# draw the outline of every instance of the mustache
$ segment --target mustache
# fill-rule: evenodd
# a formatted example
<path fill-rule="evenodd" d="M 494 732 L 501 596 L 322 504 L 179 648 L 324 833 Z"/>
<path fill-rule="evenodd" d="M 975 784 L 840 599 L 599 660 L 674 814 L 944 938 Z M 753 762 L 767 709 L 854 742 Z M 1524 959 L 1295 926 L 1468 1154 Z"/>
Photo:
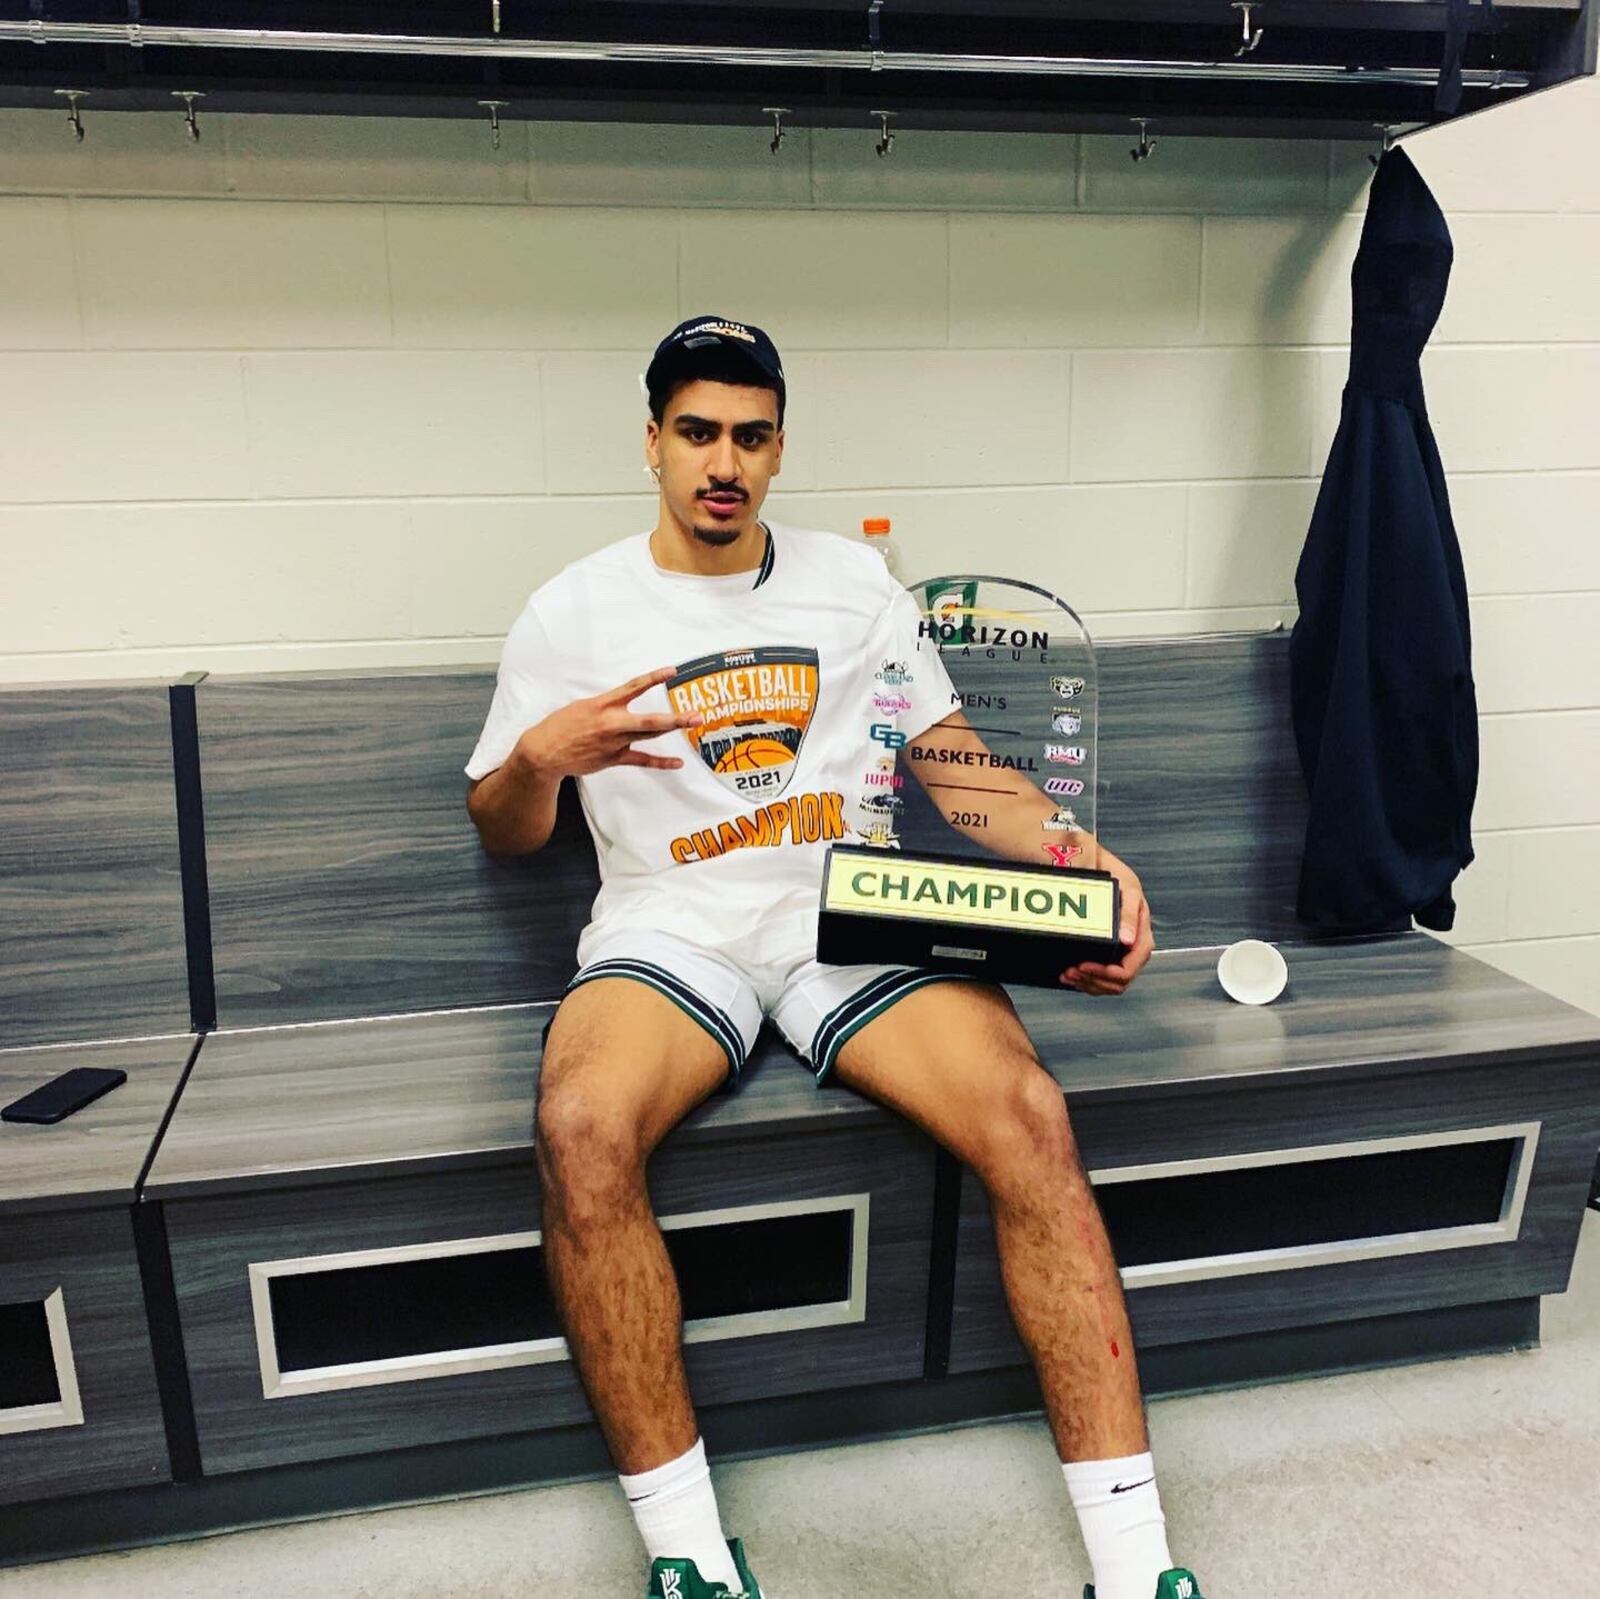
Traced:
<path fill-rule="evenodd" d="M 741 500 L 748 500 L 748 494 L 744 491 L 734 487 L 723 488 L 713 487 L 698 493 L 697 497 L 702 499 L 714 496 L 723 498 L 735 497 Z"/>

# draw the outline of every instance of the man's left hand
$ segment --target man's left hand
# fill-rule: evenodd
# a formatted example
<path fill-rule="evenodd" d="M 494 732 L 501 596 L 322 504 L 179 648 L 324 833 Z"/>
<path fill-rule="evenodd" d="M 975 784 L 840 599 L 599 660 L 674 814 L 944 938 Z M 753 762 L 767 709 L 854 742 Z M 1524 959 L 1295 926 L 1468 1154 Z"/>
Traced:
<path fill-rule="evenodd" d="M 1120 995 L 1146 963 L 1155 947 L 1148 904 L 1138 877 L 1126 864 L 1102 852 L 1102 867 L 1118 878 L 1121 894 L 1121 924 L 1118 936 L 1127 950 L 1116 965 L 1081 960 L 1062 973 L 1061 983 L 1092 995 Z"/>

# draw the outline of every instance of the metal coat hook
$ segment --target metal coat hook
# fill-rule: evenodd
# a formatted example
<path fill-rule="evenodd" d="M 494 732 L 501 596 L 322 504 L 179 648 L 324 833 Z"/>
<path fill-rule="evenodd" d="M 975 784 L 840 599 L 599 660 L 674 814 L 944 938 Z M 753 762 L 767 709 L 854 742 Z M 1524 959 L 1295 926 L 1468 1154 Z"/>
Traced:
<path fill-rule="evenodd" d="M 1381 131 L 1383 137 L 1382 150 L 1380 154 L 1375 155 L 1369 153 L 1368 159 L 1374 167 L 1378 166 L 1381 160 L 1381 155 L 1386 153 L 1394 147 L 1395 141 L 1393 125 L 1381 125 L 1375 124 Z"/>
<path fill-rule="evenodd" d="M 782 124 L 782 117 L 791 114 L 790 107 L 767 106 L 763 108 L 764 113 L 772 116 L 774 132 L 769 147 L 773 155 L 777 155 L 785 137 L 785 131 Z"/>
<path fill-rule="evenodd" d="M 1156 141 L 1148 137 L 1147 130 L 1148 118 L 1133 118 L 1141 130 L 1139 144 L 1130 150 L 1130 156 L 1136 162 L 1147 160 L 1156 148 Z"/>
<path fill-rule="evenodd" d="M 1260 44 L 1264 30 L 1259 27 L 1251 34 L 1251 17 L 1252 11 L 1259 0 L 1233 0 L 1233 8 L 1242 11 L 1242 44 L 1234 51 L 1235 57 L 1241 57 L 1254 51 Z"/>
<path fill-rule="evenodd" d="M 880 137 L 875 146 L 877 155 L 882 158 L 889 154 L 895 142 L 895 134 L 890 131 L 888 124 L 890 117 L 896 113 L 885 110 L 873 110 L 869 114 L 879 119 L 880 125 Z"/>
<path fill-rule="evenodd" d="M 198 141 L 200 136 L 194 105 L 194 99 L 205 97 L 205 91 L 172 91 L 174 97 L 183 98 L 186 102 L 186 126 L 191 140 Z"/>
<path fill-rule="evenodd" d="M 83 142 L 85 135 L 77 101 L 91 91 L 64 89 L 56 89 L 53 93 L 67 98 L 70 102 L 69 121 L 79 142 Z"/>
<path fill-rule="evenodd" d="M 491 140 L 493 149 L 499 150 L 501 146 L 500 133 L 499 109 L 509 103 L 503 100 L 479 100 L 477 104 L 488 109 L 490 114 Z"/>

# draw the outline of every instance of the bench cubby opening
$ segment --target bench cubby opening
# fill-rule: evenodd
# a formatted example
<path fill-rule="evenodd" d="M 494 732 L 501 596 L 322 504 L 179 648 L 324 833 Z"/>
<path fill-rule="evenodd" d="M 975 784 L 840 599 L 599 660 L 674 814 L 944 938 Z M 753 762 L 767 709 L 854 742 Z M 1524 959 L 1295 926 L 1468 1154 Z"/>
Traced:
<path fill-rule="evenodd" d="M 63 1289 L 58 1286 L 41 1298 L 0 1305 L 0 1433 L 16 1433 L 83 1424 L 83 1416 Z"/>
<path fill-rule="evenodd" d="M 1348 1261 L 1516 1241 L 1540 1128 L 1534 1122 L 1513 1126 L 1460 1130 L 1097 1170 L 1090 1173 L 1127 1289 L 1256 1272 L 1312 1268 Z"/>
<path fill-rule="evenodd" d="M 543 1264 L 541 1233 L 533 1231 L 253 1263 L 248 1267 L 264 1398 L 571 1359 Z M 686 1344 L 861 1322 L 866 1316 L 870 1195 L 863 1193 L 657 1217 L 680 1287 Z"/>

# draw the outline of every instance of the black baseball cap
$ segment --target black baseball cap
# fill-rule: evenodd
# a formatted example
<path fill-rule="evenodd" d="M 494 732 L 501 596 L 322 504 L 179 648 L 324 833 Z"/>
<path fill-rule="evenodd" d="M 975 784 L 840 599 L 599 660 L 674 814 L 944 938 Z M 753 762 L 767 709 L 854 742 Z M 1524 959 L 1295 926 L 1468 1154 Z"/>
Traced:
<path fill-rule="evenodd" d="M 669 333 L 656 348 L 644 377 L 648 397 L 655 397 L 675 378 L 693 375 L 697 366 L 710 352 L 720 357 L 732 354 L 750 367 L 756 386 L 776 388 L 781 411 L 786 402 L 786 385 L 780 358 L 771 338 L 760 328 L 730 319 L 708 315 L 689 318 Z"/>

